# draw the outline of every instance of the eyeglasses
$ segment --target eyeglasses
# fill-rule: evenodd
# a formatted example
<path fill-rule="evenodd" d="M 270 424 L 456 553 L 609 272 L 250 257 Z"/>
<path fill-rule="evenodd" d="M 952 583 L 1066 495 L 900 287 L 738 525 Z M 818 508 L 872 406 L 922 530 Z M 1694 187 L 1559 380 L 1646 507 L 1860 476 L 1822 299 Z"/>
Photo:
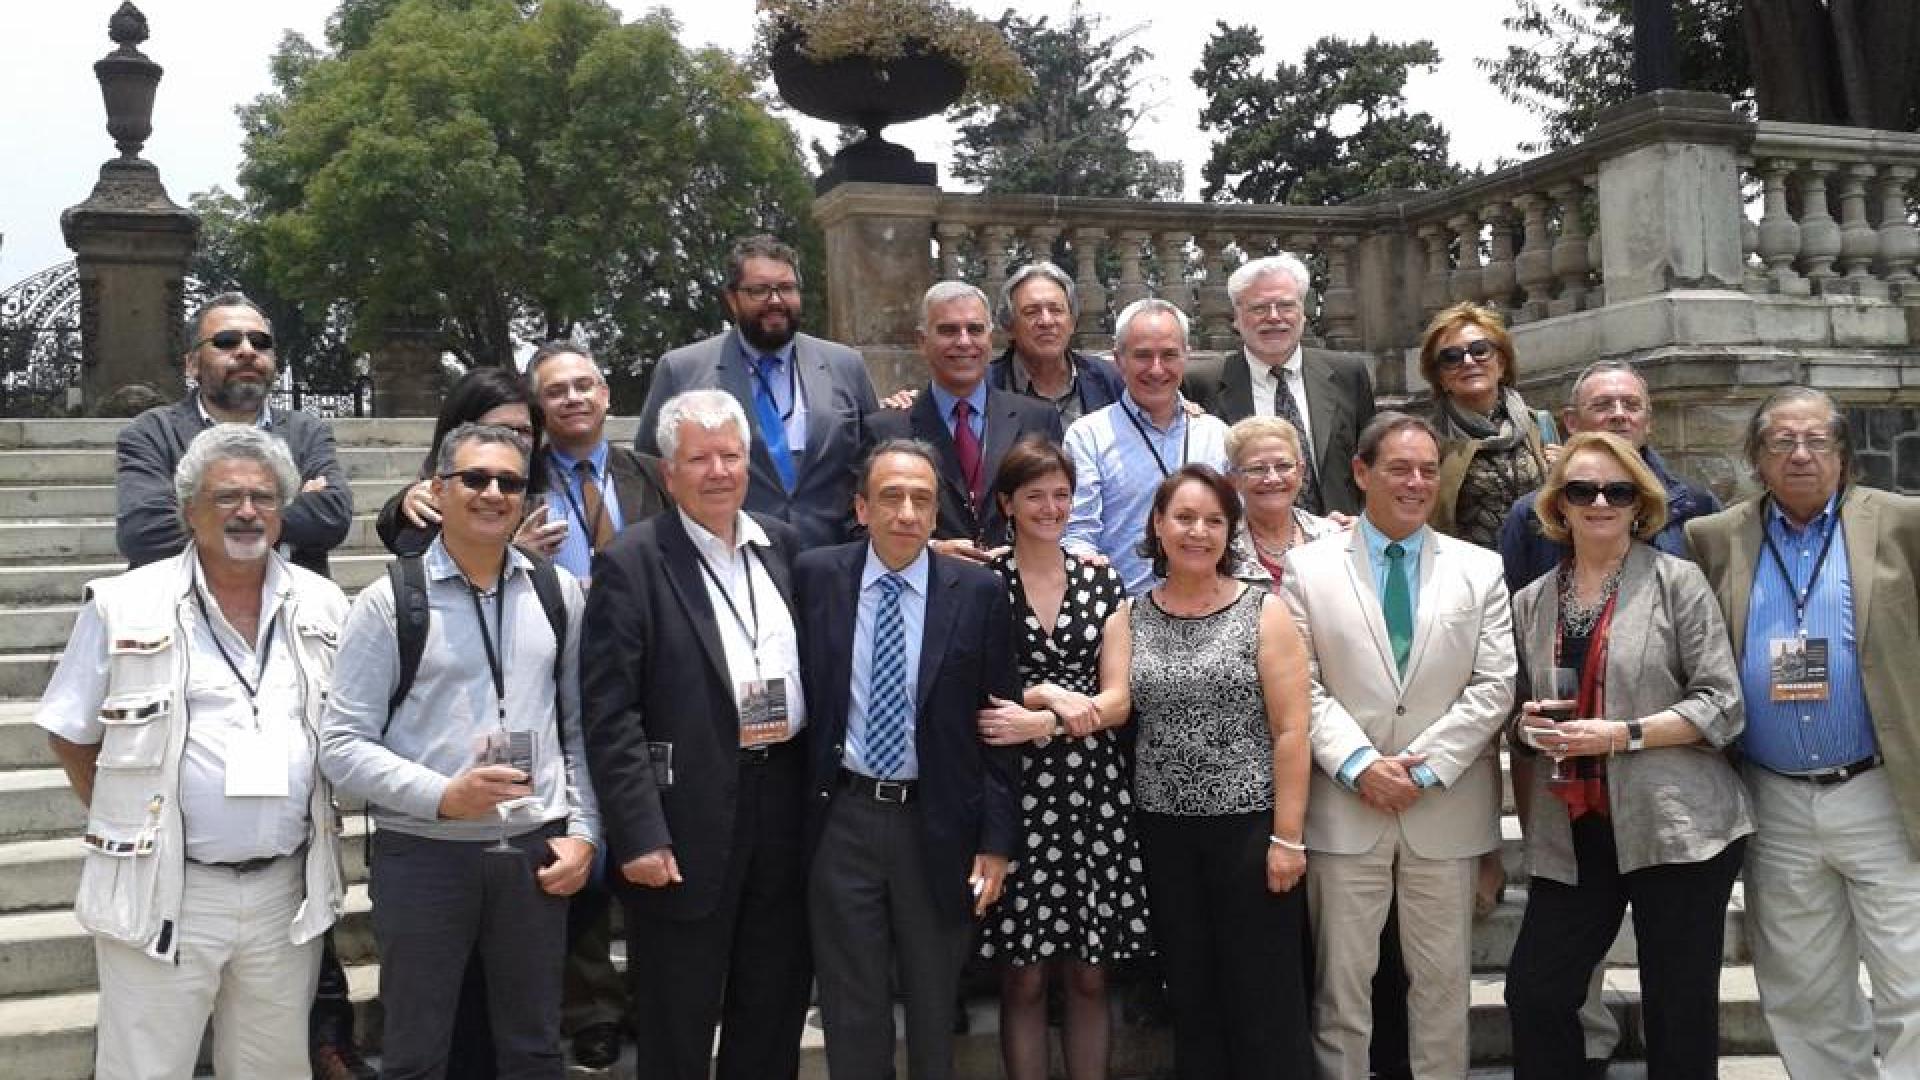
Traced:
<path fill-rule="evenodd" d="M 742 286 L 734 290 L 755 302 L 763 302 L 773 295 L 778 295 L 783 301 L 792 302 L 801 296 L 801 286 L 796 282 L 785 282 L 776 284 L 759 284 Z"/>
<path fill-rule="evenodd" d="M 1483 362 L 1498 353 L 1498 347 L 1487 339 L 1477 339 L 1464 346 L 1450 346 L 1439 349 L 1436 354 L 1438 365 L 1444 368 L 1455 367 L 1463 363 L 1470 357 L 1476 361 Z"/>
<path fill-rule="evenodd" d="M 1641 494 L 1640 488 L 1632 482 L 1615 482 L 1601 483 L 1584 480 L 1569 480 L 1563 485 L 1562 493 L 1567 502 L 1574 506 L 1585 507 L 1592 506 L 1598 498 L 1603 498 L 1607 506 L 1616 508 L 1630 506 L 1637 502 Z"/>
<path fill-rule="evenodd" d="M 219 331 L 194 343 L 194 349 L 205 344 L 210 344 L 220 351 L 231 351 L 237 348 L 244 339 L 255 350 L 261 352 L 272 352 L 275 347 L 275 340 L 272 334 L 266 331 L 254 330 L 242 331 L 233 329 Z"/>
<path fill-rule="evenodd" d="M 1265 463 L 1257 463 L 1234 467 L 1233 471 L 1239 475 L 1252 479 L 1283 478 L 1293 473 L 1298 466 L 1298 462 L 1284 461 Z"/>
<path fill-rule="evenodd" d="M 1629 416 L 1637 416 L 1643 414 L 1648 407 L 1644 399 L 1629 396 L 1595 398 L 1586 402 L 1580 406 L 1581 411 L 1593 416 L 1603 418 L 1611 416 L 1617 411 L 1623 412 Z"/>
<path fill-rule="evenodd" d="M 1768 436 L 1763 441 L 1764 448 L 1770 454 L 1782 457 L 1790 456 L 1798 449 L 1803 447 L 1813 456 L 1825 456 L 1837 450 L 1837 441 L 1830 435 L 1819 433 L 1800 435 L 1782 433 Z"/>
<path fill-rule="evenodd" d="M 1278 314 L 1296 314 L 1303 310 L 1303 304 L 1297 300 L 1283 300 L 1256 302 L 1240 306 L 1243 312 L 1255 318 L 1265 318 Z"/>
<path fill-rule="evenodd" d="M 245 503 L 251 502 L 256 510 L 274 512 L 280 508 L 279 494 L 275 491 L 257 490 L 224 490 L 210 493 L 209 498 L 213 505 L 221 511 L 230 513 L 237 510 Z"/>
<path fill-rule="evenodd" d="M 494 473 L 479 469 L 467 469 L 438 474 L 441 480 L 455 479 L 469 491 L 476 495 L 484 493 L 490 485 L 496 486 L 501 494 L 509 497 L 521 495 L 528 489 L 528 479 L 524 476 L 512 473 Z"/>

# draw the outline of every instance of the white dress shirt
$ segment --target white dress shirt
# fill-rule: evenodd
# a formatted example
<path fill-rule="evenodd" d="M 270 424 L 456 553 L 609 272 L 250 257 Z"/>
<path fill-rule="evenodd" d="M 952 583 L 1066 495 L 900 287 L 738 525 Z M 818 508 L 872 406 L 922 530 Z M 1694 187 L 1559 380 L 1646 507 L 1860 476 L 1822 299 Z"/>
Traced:
<path fill-rule="evenodd" d="M 723 645 L 729 678 L 737 697 L 740 686 L 751 680 L 785 679 L 789 739 L 805 727 L 806 709 L 800 682 L 796 634 L 791 612 L 768 574 L 761 558 L 746 549 L 770 547 L 770 541 L 762 527 L 744 512 L 738 513 L 731 549 L 682 510 L 677 509 L 682 525 L 711 574 L 701 573 Z"/>
<path fill-rule="evenodd" d="M 1243 349 L 1243 355 L 1249 369 L 1251 390 L 1255 415 L 1266 417 L 1276 416 L 1274 405 L 1276 389 L 1284 377 L 1288 393 L 1292 396 L 1300 418 L 1298 434 L 1304 446 L 1312 446 L 1311 420 L 1303 379 L 1304 356 L 1302 347 L 1297 344 L 1287 361 L 1276 367 L 1271 367 Z"/>

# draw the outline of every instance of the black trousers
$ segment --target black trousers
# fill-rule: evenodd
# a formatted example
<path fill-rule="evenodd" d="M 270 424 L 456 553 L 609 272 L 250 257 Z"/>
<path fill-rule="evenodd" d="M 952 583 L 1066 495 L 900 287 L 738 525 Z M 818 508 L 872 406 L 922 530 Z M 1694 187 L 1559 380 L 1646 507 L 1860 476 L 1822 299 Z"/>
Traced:
<path fill-rule="evenodd" d="M 649 1080 L 792 1080 L 796 1075 L 812 974 L 804 856 L 804 760 L 799 746 L 774 747 L 762 763 L 741 763 L 736 790 L 734 828 L 725 880 L 713 908 L 697 919 L 666 919 L 636 900 L 650 891 L 623 884 L 617 887 L 625 905 L 640 1077 Z M 721 1028 L 716 1074 L 713 1050 L 715 1025 Z"/>
<path fill-rule="evenodd" d="M 354 1017 L 347 979 L 335 949 L 333 932 L 331 928 L 323 936 L 323 948 L 314 1001 L 310 1013 L 310 1034 L 314 1045 L 352 1046 L 354 1042 Z"/>
<path fill-rule="evenodd" d="M 1232 816 L 1188 817 L 1141 812 L 1137 814 L 1156 944 L 1164 967 L 1173 1019 L 1176 1075 L 1182 1080 L 1286 1080 L 1313 1075 L 1305 975 L 1305 885 L 1278 895 L 1266 888 L 1266 860 L 1272 814 L 1264 811 Z"/>
<path fill-rule="evenodd" d="M 1719 1040 L 1718 994 L 1726 909 L 1745 846 L 1743 837 L 1706 862 L 1661 865 L 1620 873 L 1611 819 L 1589 815 L 1573 824 L 1578 886 L 1532 877 L 1522 927 L 1509 964 L 1506 998 L 1512 1024 L 1516 1080 L 1552 1080 L 1579 1075 L 1584 1055 L 1584 1036 L 1578 1015 L 1593 968 L 1602 962 L 1631 902 L 1642 986 L 1649 1080 L 1711 1080 L 1716 1077 Z"/>

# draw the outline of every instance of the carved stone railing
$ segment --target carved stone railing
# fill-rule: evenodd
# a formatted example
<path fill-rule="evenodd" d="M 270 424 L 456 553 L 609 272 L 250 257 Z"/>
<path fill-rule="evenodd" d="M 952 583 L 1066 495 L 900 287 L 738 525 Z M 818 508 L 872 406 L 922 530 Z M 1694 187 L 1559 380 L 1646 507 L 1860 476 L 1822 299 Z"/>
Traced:
<path fill-rule="evenodd" d="M 1761 121 L 1742 163 L 1759 198 L 1757 220 L 1748 217 L 1742 243 L 1749 256 L 1748 290 L 1792 296 L 1843 295 L 1905 301 L 1920 299 L 1916 262 L 1920 262 L 1920 232 L 1913 223 L 1911 197 L 1920 166 L 1920 134 Z"/>

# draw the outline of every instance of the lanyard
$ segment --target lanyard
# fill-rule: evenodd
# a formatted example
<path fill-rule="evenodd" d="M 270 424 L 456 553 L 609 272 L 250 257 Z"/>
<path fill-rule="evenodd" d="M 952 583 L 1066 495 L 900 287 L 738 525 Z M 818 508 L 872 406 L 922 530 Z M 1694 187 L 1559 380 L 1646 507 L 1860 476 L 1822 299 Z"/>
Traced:
<path fill-rule="evenodd" d="M 1780 572 L 1794 604 L 1797 627 L 1802 638 L 1806 633 L 1806 610 L 1829 553 L 1834 536 L 1838 529 L 1838 518 L 1836 513 L 1826 527 L 1824 540 L 1805 589 L 1796 588 L 1786 563 L 1773 539 L 1770 524 L 1763 528 L 1763 535 L 1767 548 Z"/>
<path fill-rule="evenodd" d="M 609 485 L 601 483 L 602 497 L 593 521 L 589 521 L 573 490 L 572 480 L 580 480 L 585 483 L 578 472 L 576 463 L 576 469 L 564 471 L 553 468 L 553 474 L 574 518 L 579 522 L 585 533 L 589 554 L 594 554 L 593 539 L 597 534 L 600 522 L 607 515 L 605 491 Z M 584 463 L 592 467 L 590 461 Z"/>
<path fill-rule="evenodd" d="M 736 624 L 749 640 L 754 661 L 756 680 L 760 675 L 760 660 L 758 655 L 759 637 L 759 618 L 757 610 L 757 599 L 752 580 L 752 568 L 747 555 L 749 544 L 742 547 L 740 555 L 747 587 L 747 595 L 752 621 L 751 625 L 742 617 L 727 587 L 721 580 L 704 555 L 699 556 L 700 567 L 720 594 Z M 759 558 L 755 552 L 755 561 Z"/>
<path fill-rule="evenodd" d="M 797 406 L 798 397 L 797 378 L 797 358 L 792 361 L 786 361 L 789 385 L 789 400 L 785 409 L 780 415 L 783 424 L 791 420 Z M 760 357 L 749 355 L 749 370 L 773 404 L 778 408 L 778 402 L 771 382 L 764 370 Z"/>
<path fill-rule="evenodd" d="M 496 693 L 498 723 L 502 730 L 506 729 L 504 672 L 502 662 L 504 651 L 504 595 L 507 583 L 507 568 L 503 566 L 501 575 L 496 585 L 496 625 L 500 628 L 501 640 L 501 649 L 497 653 L 492 636 L 488 629 L 481 603 L 482 590 L 468 581 L 469 592 L 479 625 L 486 657 Z"/>
<path fill-rule="evenodd" d="M 1150 451 L 1164 479 L 1172 473 L 1147 431 L 1133 411 L 1122 403 L 1121 407 L 1142 441 Z M 1187 459 L 1192 425 L 1190 419 L 1183 428 L 1181 451 L 1178 465 L 1184 465 Z M 1176 420 L 1181 419 L 1178 415 L 1178 404 L 1176 401 Z"/>
<path fill-rule="evenodd" d="M 204 600 L 204 595 L 197 587 L 193 592 L 209 634 L 219 654 L 243 689 L 251 709 L 256 732 L 259 726 L 258 692 L 264 684 L 264 677 L 271 655 L 280 613 L 278 607 L 267 627 L 267 632 L 259 653 L 258 666 L 254 682 L 250 683 L 221 642 Z"/>

